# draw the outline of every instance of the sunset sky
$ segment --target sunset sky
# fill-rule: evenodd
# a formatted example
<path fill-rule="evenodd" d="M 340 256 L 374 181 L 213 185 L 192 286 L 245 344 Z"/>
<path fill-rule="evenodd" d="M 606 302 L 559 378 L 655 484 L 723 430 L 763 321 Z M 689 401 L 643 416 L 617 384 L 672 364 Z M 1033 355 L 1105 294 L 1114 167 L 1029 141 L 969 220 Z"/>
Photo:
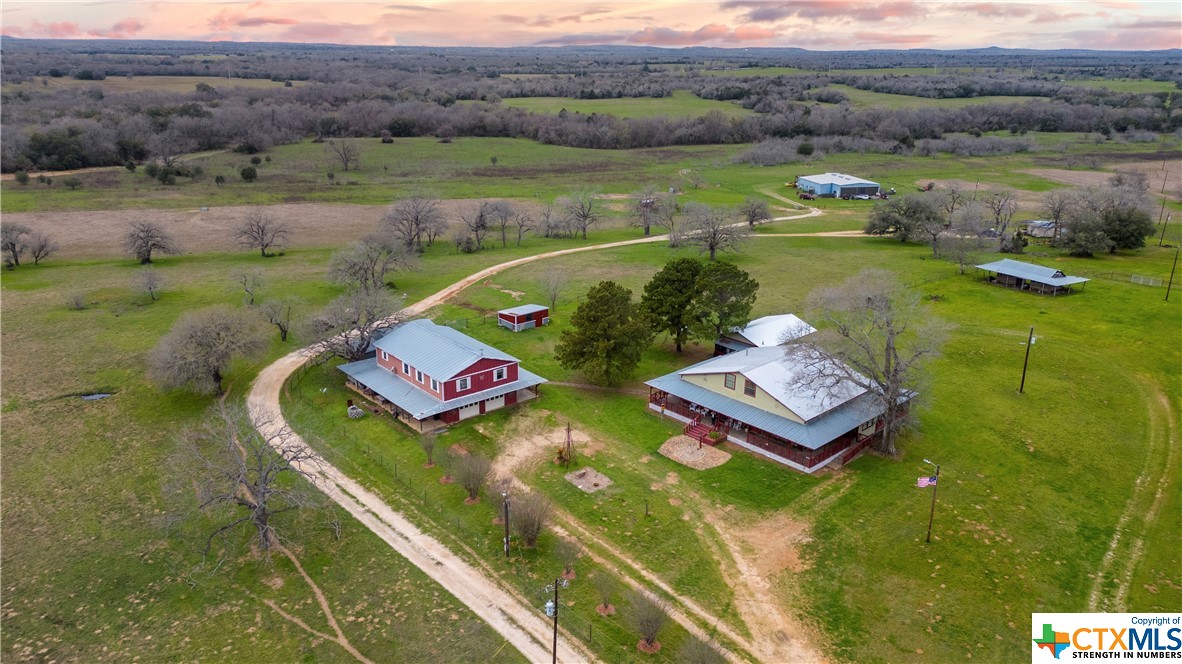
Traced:
<path fill-rule="evenodd" d="M 674 2 L 307 2 L 287 0 L 248 2 L 166 2 L 108 1 L 72 2 L 3 0 L 1 34 L 29 38 L 97 38 L 307 42 L 386 45 L 479 46 L 614 44 L 677 47 L 701 45 L 723 47 L 797 47 L 821 50 L 884 48 L 965 48 L 991 46 L 1023 48 L 1161 49 L 1182 47 L 1182 4 L 1178 0 L 1154 1 L 1007 2 L 890 0 L 885 2 L 837 0 Z"/>

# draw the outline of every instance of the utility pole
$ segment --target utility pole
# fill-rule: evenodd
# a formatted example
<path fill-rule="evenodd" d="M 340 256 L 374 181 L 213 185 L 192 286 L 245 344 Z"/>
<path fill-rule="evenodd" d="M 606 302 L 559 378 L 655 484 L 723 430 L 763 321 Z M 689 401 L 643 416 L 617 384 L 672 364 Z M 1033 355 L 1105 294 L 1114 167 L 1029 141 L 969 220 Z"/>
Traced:
<path fill-rule="evenodd" d="M 1172 284 L 1178 261 L 1179 256 L 1179 252 L 1182 252 L 1182 249 L 1178 249 L 1176 252 L 1167 289 L 1164 301 L 1168 302 L 1168 300 L 1172 286 Z"/>
<path fill-rule="evenodd" d="M 1163 223 L 1161 235 L 1159 238 L 1159 247 L 1163 246 L 1164 237 L 1168 223 L 1172 217 L 1172 212 L 1166 216 L 1164 223 Z M 1163 199 L 1163 213 L 1164 211 L 1165 202 Z M 1159 222 L 1162 222 L 1161 218 L 1159 213 Z"/>
<path fill-rule="evenodd" d="M 929 523 L 927 532 L 926 543 L 930 544 L 932 527 L 934 519 L 934 511 L 936 503 L 936 493 L 938 490 L 938 480 L 940 472 L 940 466 L 924 458 L 924 462 L 935 466 L 936 470 L 931 507 L 929 519 Z"/>
<path fill-rule="evenodd" d="M 503 518 L 505 530 L 504 541 L 504 552 L 508 560 L 510 557 L 510 545 L 509 522 L 509 502 L 507 492 L 502 492 L 503 502 Z"/>
<path fill-rule="evenodd" d="M 1019 392 L 1020 394 L 1024 393 L 1024 385 L 1026 377 L 1029 357 L 1030 353 L 1030 349 L 1034 341 L 1033 336 L 1034 327 L 1031 326 L 1026 348 L 1025 356 Z"/>
<path fill-rule="evenodd" d="M 556 578 L 554 584 L 554 592 L 553 631 L 552 654 L 552 664 L 557 664 L 557 649 L 558 627 L 559 599 L 560 578 Z"/>

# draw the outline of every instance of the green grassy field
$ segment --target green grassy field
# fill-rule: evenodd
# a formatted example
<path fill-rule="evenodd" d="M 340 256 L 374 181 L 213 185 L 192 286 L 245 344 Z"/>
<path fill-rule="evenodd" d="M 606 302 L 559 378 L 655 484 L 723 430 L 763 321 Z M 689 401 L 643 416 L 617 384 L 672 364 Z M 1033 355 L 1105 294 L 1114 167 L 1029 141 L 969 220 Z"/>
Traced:
<path fill-rule="evenodd" d="M 5 83 L 2 89 L 5 94 L 21 91 L 30 94 L 67 89 L 80 89 L 96 87 L 107 93 L 152 92 L 189 93 L 194 92 L 196 85 L 203 83 L 218 89 L 240 88 L 259 89 L 285 88 L 284 82 L 265 79 L 256 79 L 230 78 L 215 76 L 140 76 L 134 77 L 110 76 L 105 79 L 97 81 L 89 80 L 78 80 L 66 77 L 56 78 L 47 77 L 19 84 Z M 303 85 L 303 81 L 293 81 L 293 87 Z"/>
<path fill-rule="evenodd" d="M 700 116 L 712 111 L 719 111 L 729 117 L 740 117 L 753 114 L 749 110 L 730 102 L 701 99 L 688 90 L 676 90 L 669 97 L 654 98 L 646 97 L 606 99 L 581 99 L 557 97 L 533 97 L 507 98 L 502 101 L 504 105 L 523 109 L 533 112 L 555 114 L 564 109 L 571 113 L 597 114 L 608 114 L 623 118 L 633 118 L 667 116 L 672 117 L 691 117 Z"/>
<path fill-rule="evenodd" d="M 1141 79 L 1121 79 L 1117 80 L 1111 79 L 1074 79 L 1063 82 L 1067 85 L 1091 88 L 1105 88 L 1114 92 L 1146 93 L 1169 92 L 1176 92 L 1180 89 L 1176 84 L 1170 81 L 1156 81 Z"/>
<path fill-rule="evenodd" d="M 1021 103 L 1043 98 L 1028 96 L 988 96 L 957 98 L 932 98 L 907 95 L 882 93 L 860 89 L 845 85 L 833 84 L 827 88 L 837 90 L 847 95 L 854 106 L 858 107 L 895 108 L 960 108 L 973 105 L 992 103 Z"/>

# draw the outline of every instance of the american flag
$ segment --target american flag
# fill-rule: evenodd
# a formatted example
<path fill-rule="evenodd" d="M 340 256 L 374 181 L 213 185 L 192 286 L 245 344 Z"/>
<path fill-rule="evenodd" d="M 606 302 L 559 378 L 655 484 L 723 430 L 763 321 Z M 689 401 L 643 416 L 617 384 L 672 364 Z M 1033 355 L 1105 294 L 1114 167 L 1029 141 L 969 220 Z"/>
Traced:
<path fill-rule="evenodd" d="M 917 488 L 924 488 L 931 485 L 935 485 L 937 482 L 937 476 L 931 476 L 929 477 L 926 476 L 918 478 L 917 483 Z"/>

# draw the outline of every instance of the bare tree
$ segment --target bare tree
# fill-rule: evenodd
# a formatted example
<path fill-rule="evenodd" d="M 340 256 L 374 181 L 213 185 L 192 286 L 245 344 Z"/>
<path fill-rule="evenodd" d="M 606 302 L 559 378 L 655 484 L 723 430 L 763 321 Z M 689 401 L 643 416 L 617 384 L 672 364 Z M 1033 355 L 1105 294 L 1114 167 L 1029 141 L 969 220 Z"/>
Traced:
<path fill-rule="evenodd" d="M 662 600 L 654 598 L 639 590 L 634 590 L 629 593 L 629 608 L 628 617 L 630 622 L 639 634 L 642 642 L 637 645 L 651 652 L 655 652 L 659 645 L 657 638 L 661 630 L 668 621 L 667 604 Z"/>
<path fill-rule="evenodd" d="M 427 460 L 425 466 L 428 468 L 434 467 L 433 455 L 436 443 L 436 435 L 433 433 L 425 433 L 420 436 L 418 441 L 421 448 L 424 452 Z"/>
<path fill-rule="evenodd" d="M 20 267 L 20 257 L 27 251 L 27 244 L 31 232 L 28 227 L 18 223 L 0 223 L 0 250 L 8 254 L 5 261 L 13 267 Z"/>
<path fill-rule="evenodd" d="M 514 500 L 511 507 L 510 523 L 513 529 L 521 539 L 523 545 L 529 548 L 535 547 L 542 531 L 549 520 L 553 509 L 552 503 L 544 494 L 535 491 L 524 495 Z"/>
<path fill-rule="evenodd" d="M 263 282 L 263 275 L 261 271 L 257 269 L 244 269 L 235 271 L 232 275 L 232 279 L 236 284 L 242 288 L 244 295 L 244 304 L 253 307 L 257 291 L 261 289 Z"/>
<path fill-rule="evenodd" d="M 610 615 L 615 613 L 615 608 L 610 602 L 619 588 L 619 582 L 614 575 L 607 571 L 602 569 L 597 571 L 592 577 L 591 581 L 599 601 L 599 605 L 595 609 L 602 615 Z"/>
<path fill-rule="evenodd" d="M 480 203 L 468 213 L 462 213 L 460 216 L 468 231 L 468 236 L 474 240 L 474 249 L 478 251 L 483 249 L 483 242 L 491 227 L 491 204 L 486 201 Z"/>
<path fill-rule="evenodd" d="M 404 247 L 418 251 L 422 249 L 424 238 L 430 244 L 446 224 L 443 215 L 440 198 L 423 193 L 416 193 L 409 197 L 397 200 L 392 204 L 383 217 L 382 223 Z"/>
<path fill-rule="evenodd" d="M 980 204 L 971 200 L 957 209 L 952 218 L 952 228 L 940 241 L 944 255 L 958 264 L 959 274 L 965 274 L 967 270 L 975 261 L 976 254 L 986 249 L 987 244 L 985 233 L 988 227 L 984 210 Z"/>
<path fill-rule="evenodd" d="M 718 252 L 739 251 L 750 235 L 750 230 L 747 226 L 733 223 L 731 217 L 732 212 L 723 208 L 714 208 L 701 204 L 692 204 L 686 207 L 689 220 L 686 241 L 699 247 L 699 251 L 709 255 L 709 260 L 714 261 Z"/>
<path fill-rule="evenodd" d="M 386 278 L 390 273 L 415 269 L 416 262 L 413 253 L 403 246 L 390 243 L 379 237 L 369 236 L 333 254 L 330 259 L 328 276 L 330 280 L 366 292 L 380 291 L 386 287 Z"/>
<path fill-rule="evenodd" d="M 545 205 L 540 211 L 534 227 L 537 234 L 547 238 L 562 238 L 574 236 L 574 230 L 569 215 L 551 205 Z"/>
<path fill-rule="evenodd" d="M 556 309 L 556 303 L 559 296 L 569 280 L 568 274 L 558 267 L 551 265 L 543 272 L 541 280 L 543 288 L 548 299 L 549 307 L 552 312 Z"/>
<path fill-rule="evenodd" d="M 72 310 L 80 311 L 85 309 L 87 305 L 86 294 L 80 291 L 73 291 L 67 297 L 67 307 Z"/>
<path fill-rule="evenodd" d="M 258 308 L 260 315 L 270 324 L 275 326 L 279 332 L 281 341 L 286 342 L 292 325 L 294 310 L 299 302 L 294 298 L 288 297 L 266 300 Z"/>
<path fill-rule="evenodd" d="M 588 229 L 599 222 L 602 217 L 598 200 L 592 190 L 582 189 L 573 192 L 567 196 L 559 199 L 558 206 L 563 209 L 566 215 L 570 220 L 575 231 L 581 233 L 582 239 L 586 239 Z"/>
<path fill-rule="evenodd" d="M 513 222 L 516 232 L 516 246 L 521 246 L 525 235 L 533 228 L 534 221 L 528 212 L 521 211 L 515 214 Z"/>
<path fill-rule="evenodd" d="M 359 144 L 352 139 L 331 139 L 325 142 L 326 149 L 331 155 L 335 161 L 340 163 L 343 171 L 348 171 L 351 165 L 355 170 L 360 168 L 359 164 L 361 152 Z"/>
<path fill-rule="evenodd" d="M 747 197 L 739 208 L 739 212 L 747 223 L 750 229 L 754 229 L 755 225 L 761 222 L 772 219 L 769 205 L 766 201 L 752 197 Z"/>
<path fill-rule="evenodd" d="M 148 356 L 149 376 L 164 388 L 186 387 L 200 394 L 222 394 L 223 374 L 234 360 L 240 358 L 255 358 L 265 351 L 268 345 L 260 319 L 244 310 L 221 305 L 184 313 Z"/>
<path fill-rule="evenodd" d="M 491 470 L 491 461 L 485 457 L 474 453 L 459 458 L 455 464 L 455 476 L 460 485 L 464 488 L 468 495 L 466 502 L 471 504 L 479 501 L 479 492 L 484 486 Z"/>
<path fill-rule="evenodd" d="M 1068 213 L 1077 200 L 1073 191 L 1068 189 L 1055 189 L 1047 193 L 1040 211 L 1054 224 L 1052 243 L 1058 245 L 1060 235 Z"/>
<path fill-rule="evenodd" d="M 401 322 L 401 317 L 395 313 L 401 308 L 401 300 L 382 292 L 368 292 L 359 290 L 344 294 L 336 298 L 308 323 L 310 335 L 317 339 L 320 351 L 351 362 L 361 360 L 368 354 L 370 345 L 387 331 Z"/>
<path fill-rule="evenodd" d="M 848 394 L 850 390 L 860 388 L 868 392 L 878 408 L 882 410 L 883 432 L 875 447 L 886 454 L 896 455 L 896 436 L 909 412 L 915 386 L 920 379 L 924 362 L 937 354 L 948 329 L 943 324 L 924 316 L 917 293 L 901 289 L 890 272 L 874 269 L 866 269 L 837 286 L 822 287 L 809 295 L 808 303 L 814 319 L 822 322 L 820 331 L 786 345 L 785 352 L 802 366 L 793 389 L 824 395 Z"/>
<path fill-rule="evenodd" d="M 936 199 L 938 205 L 943 214 L 946 223 L 951 223 L 952 218 L 958 208 L 964 201 L 964 197 L 956 183 L 949 183 L 946 188 L 937 193 Z"/>
<path fill-rule="evenodd" d="M 1015 195 L 1008 191 L 991 193 L 985 200 L 986 207 L 992 213 L 994 224 L 993 230 L 999 235 L 999 249 L 1005 250 L 1010 239 L 1008 235 L 1009 226 L 1018 209 Z"/>
<path fill-rule="evenodd" d="M 679 247 L 683 240 L 683 231 L 679 224 L 678 214 L 680 210 L 680 205 L 672 194 L 661 197 L 654 212 L 655 218 L 655 223 L 666 231 L 669 237 L 669 246 L 673 248 Z"/>
<path fill-rule="evenodd" d="M 135 283 L 138 288 L 149 295 L 150 300 L 154 302 L 159 299 L 159 294 L 163 287 L 163 280 L 157 270 L 149 266 L 139 270 L 135 279 Z"/>
<path fill-rule="evenodd" d="M 637 226 L 643 228 L 643 233 L 646 237 L 651 235 L 651 228 L 656 222 L 660 201 L 656 187 L 650 186 L 636 194 L 636 199 L 632 207 L 633 216 L 630 225 Z"/>
<path fill-rule="evenodd" d="M 506 248 L 508 239 L 508 229 L 513 220 L 515 215 L 515 211 L 511 203 L 504 201 L 495 201 L 489 204 L 489 224 L 499 230 L 500 236 L 502 243 L 502 248 Z"/>
<path fill-rule="evenodd" d="M 127 233 L 124 237 L 124 248 L 127 253 L 132 256 L 142 264 L 150 264 L 154 253 L 175 255 L 181 252 L 179 246 L 170 234 L 165 231 L 157 222 L 148 221 L 132 222 Z"/>
<path fill-rule="evenodd" d="M 59 246 L 54 240 L 44 233 L 38 232 L 33 232 L 29 234 L 26 248 L 35 265 L 39 265 L 40 261 L 43 260 L 58 250 Z"/>
<path fill-rule="evenodd" d="M 318 460 L 315 454 L 286 427 L 269 418 L 251 417 L 244 407 L 228 406 L 220 400 L 214 405 L 201 425 L 185 431 L 179 436 L 178 449 L 172 460 L 177 490 L 190 494 L 196 486 L 198 508 L 218 524 L 205 536 L 204 555 L 208 555 L 216 542 L 241 527 L 253 528 L 257 549 L 265 553 L 278 542 L 275 518 L 283 514 L 317 504 L 316 493 L 307 482 L 289 481 L 293 477 L 308 477 Z"/>
<path fill-rule="evenodd" d="M 284 247 L 289 239 L 290 233 L 286 224 L 273 217 L 269 212 L 262 208 L 254 208 L 246 213 L 243 219 L 234 229 L 235 239 L 240 245 L 253 249 L 259 249 L 261 257 L 268 257 L 271 249 L 280 249 Z"/>
<path fill-rule="evenodd" d="M 150 136 L 147 146 L 148 151 L 159 164 L 166 168 L 174 168 L 179 165 L 182 157 L 194 149 L 194 141 L 176 129 L 170 128 L 162 132 Z"/>
<path fill-rule="evenodd" d="M 565 538 L 560 538 L 555 548 L 555 552 L 563 564 L 563 572 L 562 576 L 568 580 L 572 580 L 576 578 L 574 567 L 583 552 L 583 546 L 579 541 Z"/>
<path fill-rule="evenodd" d="M 932 257 L 939 257 L 940 243 L 941 238 L 948 232 L 950 222 L 943 217 L 935 215 L 928 216 L 926 215 L 918 217 L 914 221 L 914 232 L 921 234 L 929 239 L 932 250 Z"/>

